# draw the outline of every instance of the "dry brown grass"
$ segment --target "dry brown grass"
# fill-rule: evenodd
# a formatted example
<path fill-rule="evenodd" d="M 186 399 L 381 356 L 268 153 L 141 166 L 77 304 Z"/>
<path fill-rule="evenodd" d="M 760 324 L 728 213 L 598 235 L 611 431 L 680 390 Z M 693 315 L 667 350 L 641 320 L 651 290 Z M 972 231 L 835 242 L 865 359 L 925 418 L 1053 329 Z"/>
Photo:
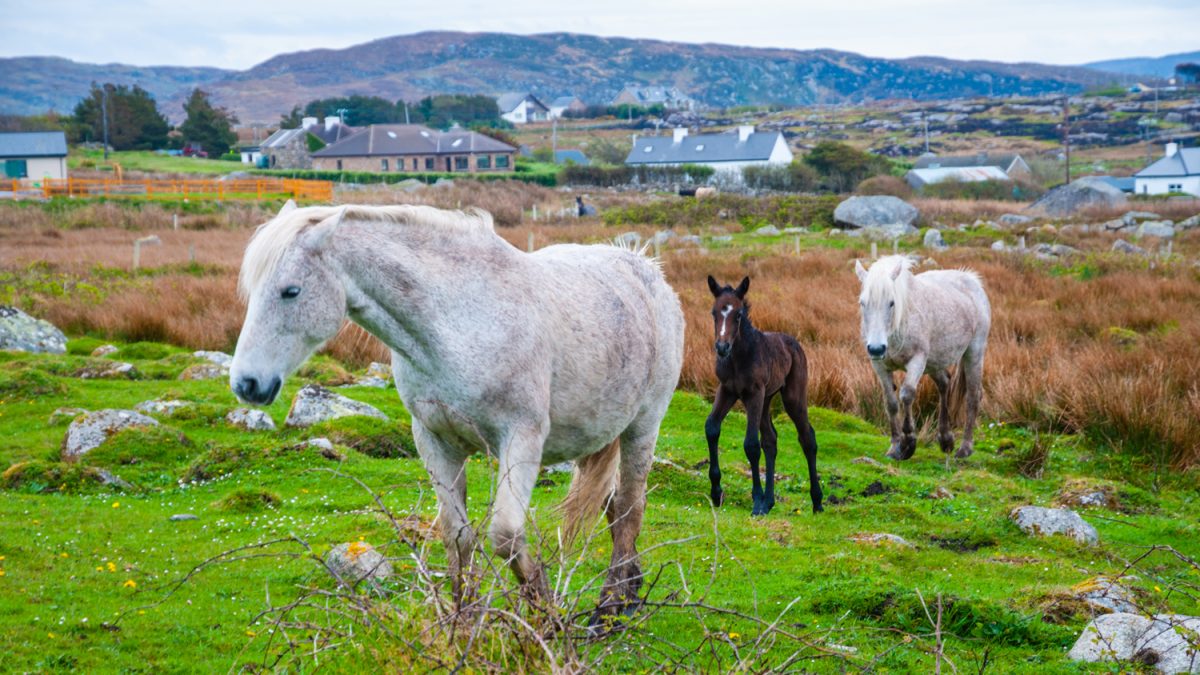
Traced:
<path fill-rule="evenodd" d="M 937 256 L 941 267 L 969 266 L 981 273 L 990 292 L 995 319 L 986 367 L 984 409 L 988 417 L 1050 430 L 1080 431 L 1159 464 L 1190 465 L 1200 463 L 1200 272 L 1188 262 L 1167 263 L 1096 255 L 1086 263 L 1087 274 L 1053 273 L 1047 263 L 975 248 L 957 248 Z M 857 283 L 852 270 L 853 258 L 866 256 L 865 243 L 855 250 L 817 249 L 795 257 L 784 244 L 775 252 L 667 250 L 663 267 L 680 296 L 689 326 L 681 387 L 711 395 L 715 382 L 707 274 L 730 283 L 750 274 L 752 317 L 761 329 L 789 332 L 799 338 L 809 356 L 811 403 L 883 421 L 882 399 L 858 338 Z M 159 270 L 115 284 L 102 304 L 81 293 L 37 295 L 30 308 L 69 331 L 132 340 L 161 340 L 190 347 L 229 350 L 234 345 L 244 311 L 233 292 L 236 272 L 250 229 L 221 229 L 205 231 L 156 230 L 163 245 L 143 249 L 143 265 Z M 0 228 L 0 271 L 20 270 L 36 261 L 75 278 L 95 281 L 97 265 L 128 270 L 132 240 L 141 234 L 121 228 L 61 230 L 29 226 Z M 566 225 L 522 224 L 499 232 L 522 250 L 532 233 L 537 247 L 563 241 L 604 241 L 618 231 L 595 222 L 570 219 Z M 373 360 L 387 361 L 387 349 L 356 327 L 347 327 L 326 349 L 348 365 L 360 367 Z M 919 391 L 919 407 L 930 418 L 936 398 L 928 381 Z M 1178 238 L 1176 249 L 1194 257 L 1199 232 Z M 536 188 L 518 200 L 570 197 Z M 191 248 L 204 268 L 199 273 L 182 270 Z M 1105 238 L 1092 248 L 1108 249 Z"/>

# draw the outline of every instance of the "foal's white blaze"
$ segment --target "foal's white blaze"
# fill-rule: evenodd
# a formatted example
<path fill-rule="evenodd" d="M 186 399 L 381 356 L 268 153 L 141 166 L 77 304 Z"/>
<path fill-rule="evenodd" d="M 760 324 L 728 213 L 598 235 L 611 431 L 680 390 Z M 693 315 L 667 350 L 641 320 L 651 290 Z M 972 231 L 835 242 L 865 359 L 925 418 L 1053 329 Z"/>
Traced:
<path fill-rule="evenodd" d="M 727 305 L 721 310 L 722 322 L 720 332 L 720 337 L 725 337 L 728 316 L 733 309 L 731 305 Z"/>

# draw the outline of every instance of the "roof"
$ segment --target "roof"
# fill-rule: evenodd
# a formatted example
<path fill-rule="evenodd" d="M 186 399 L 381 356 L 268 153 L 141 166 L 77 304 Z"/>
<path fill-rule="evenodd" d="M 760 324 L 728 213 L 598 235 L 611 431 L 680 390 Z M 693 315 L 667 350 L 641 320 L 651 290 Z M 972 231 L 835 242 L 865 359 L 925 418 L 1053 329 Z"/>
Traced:
<path fill-rule="evenodd" d="M 735 130 L 727 133 L 687 135 L 677 144 L 671 136 L 645 137 L 636 139 L 633 148 L 625 161 L 626 164 L 671 164 L 749 161 L 764 161 L 770 158 L 778 140 L 782 137 L 779 131 L 750 133 L 745 142 L 739 141 L 739 134 Z"/>
<path fill-rule="evenodd" d="M 1006 170 L 1011 166 L 1013 162 L 1021 157 L 1017 154 L 1010 153 L 1002 154 L 990 154 L 985 152 L 971 155 L 938 156 L 932 155 L 924 155 L 915 162 L 913 169 L 977 167 L 991 166 Z"/>
<path fill-rule="evenodd" d="M 577 165 L 584 166 L 590 165 L 590 161 L 586 155 L 581 151 L 576 149 L 566 149 L 555 151 L 555 164 L 562 164 L 571 162 Z"/>
<path fill-rule="evenodd" d="M 286 146 L 297 138 L 303 140 L 307 131 L 303 129 L 298 128 L 296 129 L 282 129 L 278 130 L 272 134 L 260 144 L 260 149 L 265 150 L 282 147 Z"/>
<path fill-rule="evenodd" d="M 0 133 L 0 157 L 16 158 L 37 157 L 62 157 L 68 154 L 66 141 L 64 132 L 60 131 L 43 132 Z"/>
<path fill-rule="evenodd" d="M 1174 177 L 1179 177 L 1200 175 L 1200 148 L 1179 148 L 1173 156 L 1161 158 L 1135 174 L 1135 178 Z"/>
<path fill-rule="evenodd" d="M 1135 192 L 1135 179 L 1130 177 L 1097 176 L 1098 179 L 1124 192 Z"/>
<path fill-rule="evenodd" d="M 531 103 L 545 110 L 548 110 L 547 106 L 530 93 L 505 93 L 497 98 L 497 105 L 501 113 L 508 113 L 513 111 L 519 106 L 521 102 L 527 100 Z"/>
<path fill-rule="evenodd" d="M 552 101 L 549 107 L 554 108 L 567 108 L 577 102 L 582 103 L 576 96 L 564 96 L 556 98 Z"/>
<path fill-rule="evenodd" d="M 978 182 L 995 180 L 1000 181 L 1007 181 L 1011 179 L 1005 171 L 995 166 L 970 166 L 968 167 L 954 167 L 920 168 L 910 170 L 908 175 L 915 177 L 923 184 L 934 184 L 946 181 L 971 182 Z"/>
<path fill-rule="evenodd" d="M 514 152 L 515 148 L 483 134 L 456 128 L 446 132 L 439 132 L 423 125 L 398 125 L 371 125 L 362 131 L 313 153 L 312 157 L 386 156 L 420 154 L 453 154 L 477 152 Z"/>

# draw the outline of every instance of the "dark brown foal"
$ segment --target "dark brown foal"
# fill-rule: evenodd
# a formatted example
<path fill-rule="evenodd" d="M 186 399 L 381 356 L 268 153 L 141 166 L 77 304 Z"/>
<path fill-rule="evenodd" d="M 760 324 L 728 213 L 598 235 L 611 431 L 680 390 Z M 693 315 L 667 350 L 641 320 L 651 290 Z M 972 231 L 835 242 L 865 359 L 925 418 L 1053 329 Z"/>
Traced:
<path fill-rule="evenodd" d="M 723 501 L 718 451 L 721 424 L 736 401 L 742 400 L 746 410 L 747 430 L 743 447 L 752 469 L 753 481 L 753 515 L 766 515 L 774 505 L 774 486 L 777 434 L 770 413 L 773 397 L 780 393 L 785 411 L 795 424 L 807 463 L 813 512 L 822 512 L 822 495 L 816 466 L 817 446 L 814 430 L 808 420 L 807 401 L 807 362 L 804 352 L 796 339 L 787 334 L 759 331 L 751 323 L 749 316 L 750 304 L 744 300 L 749 287 L 749 278 L 744 278 L 737 288 L 720 285 L 709 275 L 708 284 L 715 300 L 712 312 L 716 339 L 716 373 L 720 381 L 711 413 L 705 424 L 710 459 L 709 470 L 712 503 L 718 507 Z M 766 455 L 766 490 L 762 488 L 759 475 L 760 452 Z"/>

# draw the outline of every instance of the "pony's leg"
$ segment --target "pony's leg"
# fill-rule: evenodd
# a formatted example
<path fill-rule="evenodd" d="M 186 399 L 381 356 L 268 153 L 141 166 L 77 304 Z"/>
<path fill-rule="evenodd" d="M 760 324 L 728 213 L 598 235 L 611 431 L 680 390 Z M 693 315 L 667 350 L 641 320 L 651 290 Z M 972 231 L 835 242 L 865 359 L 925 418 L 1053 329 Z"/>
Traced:
<path fill-rule="evenodd" d="M 621 437 L 618 486 L 606 507 L 606 517 L 609 525 L 613 548 L 606 580 L 602 590 L 600 603 L 592 619 L 593 625 L 602 624 L 603 617 L 619 614 L 632 615 L 640 603 L 639 593 L 643 579 L 636 542 L 641 530 L 646 500 L 646 484 L 658 435 L 658 422 L 652 425 L 644 426 L 635 423 Z"/>
<path fill-rule="evenodd" d="M 713 406 L 705 424 L 705 430 L 709 453 L 709 473 L 712 504 L 717 507 L 721 506 L 723 502 L 723 491 L 721 485 L 721 472 L 719 466 L 719 455 L 718 444 L 722 422 L 737 400 L 737 397 L 720 386 L 717 391 Z"/>
<path fill-rule="evenodd" d="M 912 457 L 916 449 L 917 441 L 912 412 L 913 404 L 916 397 L 917 386 L 924 372 L 927 358 L 923 353 L 919 353 L 906 364 L 905 375 L 899 394 L 899 398 L 903 414 L 902 438 L 899 459 L 906 460 Z"/>
<path fill-rule="evenodd" d="M 950 391 L 950 376 L 948 371 L 939 370 L 930 374 L 939 392 L 939 412 L 938 435 L 939 444 L 942 451 L 947 454 L 953 450 L 954 438 L 951 423 L 949 395 Z"/>
<path fill-rule="evenodd" d="M 770 412 L 771 408 L 771 400 L 769 396 L 764 402 L 759 427 L 762 448 L 765 456 L 765 492 L 760 505 L 760 515 L 767 515 L 773 507 L 775 502 L 774 496 L 775 464 L 777 453 L 777 441 L 778 435 L 772 420 Z"/>
<path fill-rule="evenodd" d="M 973 454 L 973 433 L 980 405 L 982 392 L 983 352 L 982 348 L 978 350 L 969 349 L 958 367 L 967 369 L 965 373 L 966 401 L 966 417 L 961 446 L 955 456 L 959 458 L 965 458 Z"/>
<path fill-rule="evenodd" d="M 822 504 L 823 496 L 816 464 L 818 449 L 814 430 L 808 417 L 806 394 L 803 390 L 796 392 L 790 381 L 783 398 L 784 408 L 796 427 L 800 443 L 803 449 L 807 465 L 810 484 L 810 496 L 814 513 L 823 512 Z"/>
<path fill-rule="evenodd" d="M 901 443 L 900 426 L 898 418 L 899 406 L 895 391 L 895 386 L 892 374 L 880 360 L 872 360 L 872 366 L 882 387 L 889 419 L 891 444 L 886 456 L 895 459 L 901 459 L 901 452 L 900 447 Z"/>
<path fill-rule="evenodd" d="M 507 562 L 528 594 L 536 599 L 549 597 L 544 572 L 528 553 L 525 531 L 526 516 L 540 467 L 540 460 L 548 424 L 535 427 L 521 427 L 513 431 L 499 455 L 499 468 L 489 538 L 496 554 Z"/>
<path fill-rule="evenodd" d="M 442 441 L 429 431 L 414 417 L 412 424 L 412 429 L 416 446 L 433 484 L 438 503 L 438 524 L 447 553 L 453 595 L 456 605 L 462 607 L 464 598 L 464 573 L 471 568 L 472 555 L 476 544 L 475 533 L 467 517 L 466 502 L 465 455 Z"/>
<path fill-rule="evenodd" d="M 752 515 L 762 515 L 766 513 L 764 509 L 763 491 L 759 473 L 759 463 L 761 455 L 761 447 L 759 439 L 759 421 L 763 413 L 765 391 L 760 390 L 744 400 L 747 418 L 747 428 L 743 446 L 745 454 L 751 467 L 753 484 L 752 491 Z"/>

